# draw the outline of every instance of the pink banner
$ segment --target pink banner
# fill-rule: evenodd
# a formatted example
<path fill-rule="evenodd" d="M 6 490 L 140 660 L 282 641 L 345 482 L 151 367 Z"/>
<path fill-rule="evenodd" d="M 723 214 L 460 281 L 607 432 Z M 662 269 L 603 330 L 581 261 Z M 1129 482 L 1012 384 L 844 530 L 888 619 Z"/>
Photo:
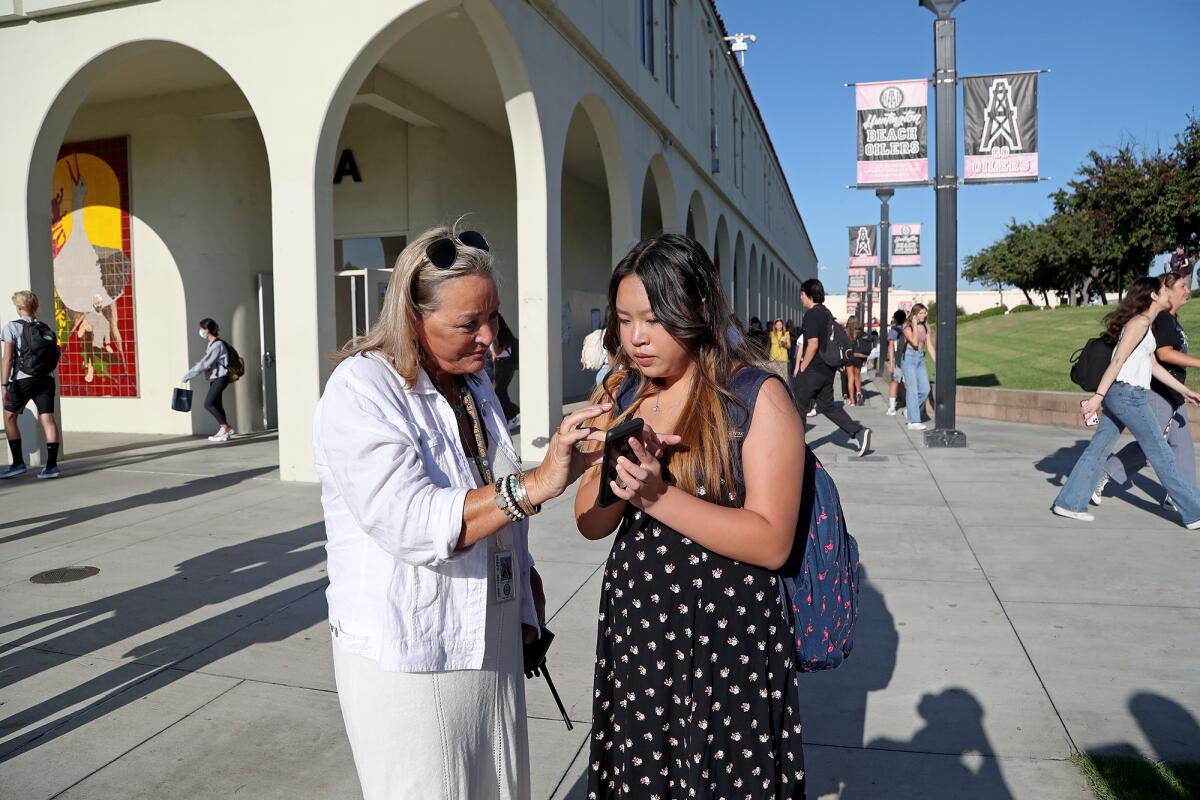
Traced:
<path fill-rule="evenodd" d="M 964 155 L 964 179 L 968 181 L 1037 180 L 1039 174 L 1038 165 L 1038 153 L 1025 153 L 993 156 L 989 155 Z"/>
<path fill-rule="evenodd" d="M 921 223 L 894 223 L 890 225 L 891 250 L 890 265 L 894 267 L 921 266 Z"/>
<path fill-rule="evenodd" d="M 867 269 L 851 267 L 848 271 L 848 291 L 852 292 L 865 290 L 867 283 Z"/>
<path fill-rule="evenodd" d="M 928 80 L 909 80 L 860 84 L 856 85 L 857 135 L 857 183 L 862 185 L 912 184 L 926 182 L 928 177 Z"/>

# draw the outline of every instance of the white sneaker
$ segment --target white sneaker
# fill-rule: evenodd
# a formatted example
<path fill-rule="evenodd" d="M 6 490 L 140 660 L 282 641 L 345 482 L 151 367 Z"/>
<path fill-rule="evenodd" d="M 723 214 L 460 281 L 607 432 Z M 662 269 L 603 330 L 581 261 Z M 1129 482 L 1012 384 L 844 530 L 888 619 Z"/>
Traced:
<path fill-rule="evenodd" d="M 1186 524 L 1186 529 L 1191 530 L 1195 530 L 1200 529 L 1200 519 L 1197 520 L 1190 523 Z"/>
<path fill-rule="evenodd" d="M 1102 502 L 1103 491 L 1111 480 L 1111 478 L 1105 471 L 1102 475 L 1091 497 L 1092 504 L 1099 506 Z"/>
<path fill-rule="evenodd" d="M 927 428 L 926 424 L 919 422 L 911 422 L 907 424 L 907 428 L 911 430 L 926 430 Z"/>
<path fill-rule="evenodd" d="M 1071 511 L 1055 504 L 1052 509 L 1054 514 L 1079 521 L 1090 522 L 1095 519 L 1092 514 L 1085 512 L 1079 512 Z M 1200 527 L 1200 519 L 1196 524 Z"/>
<path fill-rule="evenodd" d="M 887 416 L 896 416 L 898 411 L 894 408 L 888 408 L 885 412 Z"/>
<path fill-rule="evenodd" d="M 208 441 L 218 443 L 227 442 L 235 432 L 231 427 L 223 431 L 219 431 L 215 434 L 209 437 L 208 436 Z"/>
<path fill-rule="evenodd" d="M 859 457 L 865 456 L 869 452 L 870 448 L 872 432 L 870 428 L 863 428 L 860 432 L 857 437 L 859 447 L 858 452 Z"/>
<path fill-rule="evenodd" d="M 814 408 L 808 412 L 806 416 L 812 418 L 810 417 L 815 417 L 817 414 L 817 410 Z"/>

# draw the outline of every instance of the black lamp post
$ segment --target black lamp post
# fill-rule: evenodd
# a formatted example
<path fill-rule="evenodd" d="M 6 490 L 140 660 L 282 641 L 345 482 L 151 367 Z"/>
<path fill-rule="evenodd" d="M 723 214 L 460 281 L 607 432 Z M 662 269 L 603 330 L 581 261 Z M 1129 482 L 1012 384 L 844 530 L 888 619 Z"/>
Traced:
<path fill-rule="evenodd" d="M 926 447 L 966 447 L 966 434 L 956 429 L 956 360 L 957 263 L 957 78 L 954 10 L 963 0 L 919 0 L 920 5 L 935 14 L 934 34 L 935 52 L 936 153 L 934 186 L 936 194 L 936 237 L 937 361 L 935 371 L 935 428 L 925 433 Z"/>

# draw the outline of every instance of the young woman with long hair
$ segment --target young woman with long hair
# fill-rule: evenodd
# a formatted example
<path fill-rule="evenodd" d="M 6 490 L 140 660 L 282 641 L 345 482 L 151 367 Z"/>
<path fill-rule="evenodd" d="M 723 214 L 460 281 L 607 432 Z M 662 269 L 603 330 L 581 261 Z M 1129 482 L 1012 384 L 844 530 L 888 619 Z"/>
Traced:
<path fill-rule="evenodd" d="M 1158 314 L 1151 329 L 1156 342 L 1155 357 L 1178 381 L 1186 383 L 1187 367 L 1200 368 L 1200 358 L 1190 354 L 1187 336 L 1178 318 L 1178 312 L 1191 298 L 1191 270 L 1185 266 L 1183 272 L 1169 272 L 1159 276 L 1170 304 L 1167 310 Z M 1181 475 L 1188 483 L 1196 484 L 1196 455 L 1184 397 L 1153 378 L 1147 400 L 1165 435 Z M 1145 454 L 1136 442 L 1130 442 L 1109 458 L 1092 500 L 1098 506 L 1102 500 L 1103 490 L 1110 480 L 1122 485 L 1148 464 Z M 1167 497 L 1163 501 L 1170 506 L 1173 502 Z"/>
<path fill-rule="evenodd" d="M 726 335 L 729 313 L 716 272 L 701 244 L 678 234 L 662 234 L 639 243 L 619 263 L 610 280 L 606 344 L 617 362 L 596 396 L 614 404 L 610 424 L 636 417 L 681 439 L 659 459 L 631 439 L 634 459 L 622 458 L 610 487 L 620 501 L 604 509 L 596 504 L 601 478 L 598 469 L 586 473 L 576 498 L 576 521 L 582 534 L 593 541 L 617 533 L 605 571 L 598 629 L 588 781 L 589 797 L 746 797 L 804 798 L 800 720 L 797 707 L 795 641 L 776 572 L 792 552 L 804 459 L 804 428 L 783 383 L 760 369 L 752 349 Z M 738 412 L 751 418 L 739 452 L 734 435 Z M 738 387 L 760 386 L 752 402 L 742 402 L 733 390 Z"/>
<path fill-rule="evenodd" d="M 921 411 L 930 393 L 930 383 L 925 364 L 926 349 L 931 357 L 936 362 L 936 352 L 931 338 L 927 321 L 928 309 L 922 303 L 916 303 L 912 307 L 908 316 L 901 328 L 901 334 L 905 339 L 905 350 L 902 362 L 902 369 L 906 391 L 906 406 L 908 429 L 923 430 L 927 427 L 921 420 Z"/>
<path fill-rule="evenodd" d="M 774 319 L 769 336 L 769 367 L 778 374 L 786 381 L 789 363 L 789 354 L 791 347 L 791 335 L 782 319 Z"/>
<path fill-rule="evenodd" d="M 854 349 L 851 361 L 845 368 L 848 386 L 847 396 L 850 405 L 862 405 L 864 401 L 862 386 L 861 371 L 870 353 L 870 338 L 866 333 L 857 315 L 848 318 L 846 327 L 846 331 Z"/>
<path fill-rule="evenodd" d="M 1155 316 L 1171 307 L 1170 295 L 1158 277 L 1141 277 L 1135 280 L 1116 309 L 1105 318 L 1105 339 L 1116 344 L 1112 359 L 1095 392 L 1081 407 L 1085 419 L 1105 410 L 1092 440 L 1072 470 L 1052 509 L 1055 514 L 1082 521 L 1091 521 L 1095 518 L 1087 512 L 1088 504 L 1121 431 L 1127 427 L 1134 436 L 1181 515 L 1188 530 L 1200 529 L 1200 491 L 1181 474 L 1149 402 L 1152 377 L 1193 404 L 1200 404 L 1200 394 L 1187 387 L 1158 362 L 1155 356 L 1157 345 L 1151 326 Z"/>

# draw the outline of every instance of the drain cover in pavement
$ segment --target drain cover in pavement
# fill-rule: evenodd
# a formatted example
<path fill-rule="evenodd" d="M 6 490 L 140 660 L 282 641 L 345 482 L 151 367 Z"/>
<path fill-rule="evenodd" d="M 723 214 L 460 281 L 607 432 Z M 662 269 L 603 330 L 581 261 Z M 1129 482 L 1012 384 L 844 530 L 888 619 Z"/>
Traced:
<path fill-rule="evenodd" d="M 30 578 L 30 582 L 38 584 L 57 584 L 82 580 L 98 574 L 100 570 L 92 566 L 73 566 L 53 569 L 35 575 Z"/>

